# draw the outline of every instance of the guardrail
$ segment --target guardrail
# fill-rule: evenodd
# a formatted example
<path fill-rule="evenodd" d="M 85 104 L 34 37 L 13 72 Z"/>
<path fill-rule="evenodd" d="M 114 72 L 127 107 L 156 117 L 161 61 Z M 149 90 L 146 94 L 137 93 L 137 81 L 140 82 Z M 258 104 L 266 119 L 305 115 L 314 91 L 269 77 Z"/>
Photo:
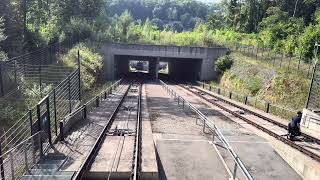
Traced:
<path fill-rule="evenodd" d="M 11 179 L 18 179 L 24 175 L 24 173 L 30 169 L 39 161 L 43 154 L 43 145 L 49 143 L 44 142 L 42 138 L 43 131 L 40 131 L 26 139 L 16 146 L 8 150 L 7 152 L 0 156 L 0 180 Z"/>
<path fill-rule="evenodd" d="M 100 106 L 100 102 L 104 99 L 106 99 L 108 95 L 112 93 L 119 85 L 122 81 L 122 79 L 120 79 L 107 88 L 101 92 L 96 96 L 90 100 L 80 107 L 76 109 L 72 112 L 65 116 L 59 123 L 60 136 L 60 140 L 63 140 L 64 138 L 64 134 L 69 131 L 70 128 L 81 119 L 86 119 L 87 117 L 87 113 L 91 111 L 95 108 Z"/>
<path fill-rule="evenodd" d="M 240 158 L 235 152 L 216 125 L 209 121 L 208 120 L 206 116 L 181 96 L 179 96 L 176 92 L 169 88 L 167 84 L 160 80 L 160 83 L 162 86 L 168 93 L 170 95 L 178 102 L 178 106 L 181 102 L 184 110 L 187 107 L 197 115 L 199 120 L 203 122 L 203 133 L 207 127 L 212 133 L 212 142 L 216 144 L 215 137 L 219 139 L 224 146 L 224 148 L 228 151 L 232 158 L 235 164 L 234 165 L 232 174 L 232 178 L 236 180 L 237 174 L 237 170 L 240 169 L 242 173 L 247 180 L 253 180 L 252 176 L 241 160 Z"/>
<path fill-rule="evenodd" d="M 291 109 L 286 108 L 281 106 L 270 103 L 266 101 L 257 99 L 256 97 L 252 97 L 231 91 L 223 88 L 214 86 L 201 82 L 197 81 L 198 85 L 204 89 L 217 93 L 217 94 L 228 98 L 244 104 L 264 111 L 267 113 L 269 113 L 282 118 L 289 119 L 293 117 L 296 113 L 296 111 Z"/>

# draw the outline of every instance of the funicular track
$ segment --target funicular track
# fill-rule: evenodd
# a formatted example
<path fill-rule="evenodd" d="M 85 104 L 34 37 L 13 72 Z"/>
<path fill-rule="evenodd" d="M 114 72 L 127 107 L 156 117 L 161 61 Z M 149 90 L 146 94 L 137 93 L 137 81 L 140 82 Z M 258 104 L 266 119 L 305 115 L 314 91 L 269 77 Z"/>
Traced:
<path fill-rule="evenodd" d="M 132 158 L 132 167 L 130 175 L 130 179 L 136 180 L 139 179 L 141 168 L 140 169 L 141 159 L 141 141 L 142 137 L 141 128 L 141 101 L 142 83 L 135 81 L 136 82 L 131 81 L 129 86 L 125 92 L 116 108 L 113 112 L 106 125 L 96 141 L 89 154 L 83 163 L 78 172 L 74 175 L 73 179 L 79 180 L 82 179 L 86 179 L 86 175 L 92 166 L 103 144 L 111 136 L 118 136 L 116 152 L 112 158 L 112 165 L 110 171 L 108 172 L 107 179 L 112 179 L 113 169 L 118 169 L 115 167 L 118 162 L 119 164 L 120 156 L 116 155 L 121 154 L 124 147 L 125 136 L 134 136 L 134 144 Z M 129 124 L 133 125 L 131 124 L 134 123 L 134 128 L 129 129 Z"/>
<path fill-rule="evenodd" d="M 320 162 L 320 140 L 304 133 L 302 133 L 301 138 L 295 141 L 290 141 L 292 140 L 287 139 L 286 135 L 287 131 L 287 126 L 280 123 L 268 117 L 266 117 L 234 103 L 218 96 L 205 91 L 198 87 L 192 84 L 186 84 L 172 83 L 182 88 L 206 101 L 215 106 L 219 108 L 248 123 L 281 141 L 287 144 L 303 153 L 317 161 Z"/>

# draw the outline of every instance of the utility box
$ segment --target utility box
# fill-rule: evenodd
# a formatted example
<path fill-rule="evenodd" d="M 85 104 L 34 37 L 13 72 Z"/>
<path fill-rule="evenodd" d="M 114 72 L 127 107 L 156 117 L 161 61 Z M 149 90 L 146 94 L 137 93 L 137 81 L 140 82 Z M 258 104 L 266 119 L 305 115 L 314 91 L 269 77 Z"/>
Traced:
<path fill-rule="evenodd" d="M 302 120 L 300 124 L 304 127 L 313 131 L 319 132 L 320 134 L 320 110 L 316 111 L 314 109 L 314 111 L 306 109 L 304 109 L 303 112 Z"/>

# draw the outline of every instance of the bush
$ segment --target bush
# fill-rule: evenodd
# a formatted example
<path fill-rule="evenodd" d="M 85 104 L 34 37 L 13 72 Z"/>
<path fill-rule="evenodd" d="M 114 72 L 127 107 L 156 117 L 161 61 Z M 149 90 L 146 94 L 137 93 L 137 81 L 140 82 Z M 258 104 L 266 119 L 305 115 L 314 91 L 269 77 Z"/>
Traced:
<path fill-rule="evenodd" d="M 221 73 L 226 71 L 227 70 L 231 68 L 234 62 L 234 59 L 229 55 L 225 55 L 227 56 L 223 56 L 219 58 L 218 59 L 215 63 L 215 70 Z"/>
<path fill-rule="evenodd" d="M 100 77 L 102 71 L 103 63 L 103 56 L 98 53 L 91 47 L 84 43 L 79 43 L 68 52 L 68 54 L 64 55 L 62 59 L 63 63 L 68 67 L 72 68 L 76 68 L 77 66 L 78 49 L 80 52 L 81 75 L 81 80 L 82 86 L 85 91 L 90 89 L 97 82 Z"/>

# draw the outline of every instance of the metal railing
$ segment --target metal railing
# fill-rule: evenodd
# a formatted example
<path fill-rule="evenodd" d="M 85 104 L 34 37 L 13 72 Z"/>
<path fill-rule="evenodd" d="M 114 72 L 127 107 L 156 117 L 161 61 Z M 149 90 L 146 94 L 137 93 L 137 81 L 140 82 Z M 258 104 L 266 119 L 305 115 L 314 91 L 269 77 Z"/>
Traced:
<path fill-rule="evenodd" d="M 18 179 L 23 176 L 25 172 L 29 171 L 41 158 L 43 155 L 44 145 L 45 145 L 49 144 L 43 140 L 42 137 L 43 131 L 40 131 L 21 142 L 17 145 L 8 150 L 8 151 L 0 156 L 0 180 L 10 179 L 15 180 L 13 179 Z"/>
<path fill-rule="evenodd" d="M 3 96 L 9 93 L 13 90 L 18 86 L 23 86 L 26 78 L 31 81 L 35 81 L 40 84 L 45 84 L 45 81 L 51 81 L 56 79 L 57 77 L 53 75 L 48 74 L 48 68 L 54 64 L 63 68 L 58 62 L 60 60 L 60 56 L 68 51 L 76 41 L 67 40 L 64 42 L 51 44 L 45 47 L 40 48 L 31 52 L 15 57 L 5 61 L 0 61 L 0 96 Z M 67 75 L 71 71 L 66 71 L 62 74 Z M 57 75 L 55 70 L 51 74 Z M 61 78 L 60 81 L 53 81 L 56 83 L 61 82 Z"/>
<path fill-rule="evenodd" d="M 203 131 L 204 133 L 207 127 L 212 133 L 212 143 L 217 143 L 217 142 L 214 137 L 217 137 L 231 156 L 234 162 L 234 165 L 232 174 L 232 178 L 235 179 L 237 178 L 237 170 L 239 169 L 247 180 L 253 180 L 252 176 L 241 160 L 240 158 L 235 152 L 216 125 L 209 121 L 208 121 L 207 117 L 190 103 L 182 97 L 180 96 L 165 83 L 164 82 L 160 80 L 160 83 L 162 86 L 167 92 L 170 95 L 174 98 L 174 100 L 178 102 L 178 106 L 181 102 L 183 110 L 189 109 L 191 112 L 195 113 L 197 121 L 199 120 L 203 122 Z"/>
<path fill-rule="evenodd" d="M 58 127 L 58 121 L 68 114 L 72 112 L 74 108 L 80 105 L 80 99 L 81 95 L 80 88 L 80 70 L 79 68 L 75 70 L 63 81 L 46 96 L 33 108 L 28 111 L 28 112 L 0 137 L 0 145 L 4 154 L 9 148 L 17 145 L 37 132 L 42 130 L 45 132 L 46 136 L 50 143 L 57 138 L 58 134 L 60 133 Z"/>
<path fill-rule="evenodd" d="M 281 106 L 262 100 L 258 99 L 257 97 L 253 97 L 231 91 L 224 88 L 213 86 L 212 85 L 197 81 L 198 85 L 204 89 L 206 89 L 217 94 L 244 104 L 255 108 L 282 118 L 289 119 L 295 115 L 296 114 L 296 110 L 291 109 Z"/>
<path fill-rule="evenodd" d="M 108 95 L 112 94 L 113 91 L 119 86 L 122 81 L 122 78 L 111 85 L 101 92 L 96 96 L 84 104 L 80 107 L 74 110 L 70 113 L 69 113 L 60 120 L 59 125 L 60 136 L 60 140 L 62 140 L 64 139 L 64 135 L 67 131 L 68 132 L 72 125 L 73 125 L 82 119 L 86 119 L 87 117 L 87 113 L 92 111 L 95 108 L 99 107 L 101 102 L 103 99 L 107 99 Z"/>

